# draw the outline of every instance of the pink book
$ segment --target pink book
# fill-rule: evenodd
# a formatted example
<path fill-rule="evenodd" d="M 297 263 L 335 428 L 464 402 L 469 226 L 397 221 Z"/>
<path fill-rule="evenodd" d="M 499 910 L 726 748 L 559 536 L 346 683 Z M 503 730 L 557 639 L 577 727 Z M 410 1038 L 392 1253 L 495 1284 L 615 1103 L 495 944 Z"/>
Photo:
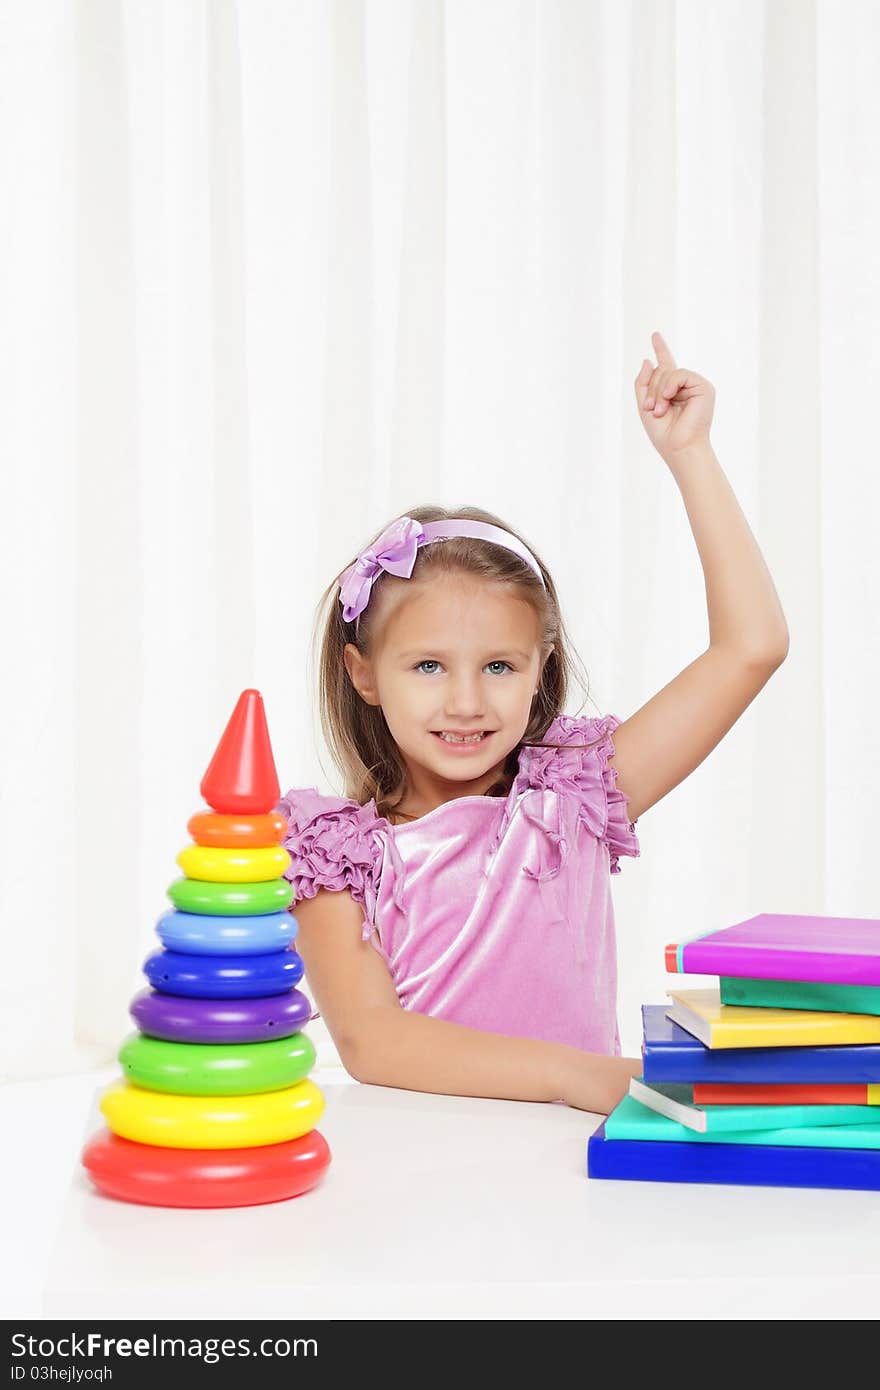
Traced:
<path fill-rule="evenodd" d="M 760 914 L 737 924 L 710 932 L 685 944 L 665 947 L 666 972 L 723 975 L 748 978 L 847 984 L 880 985 L 880 919 L 784 914 Z"/>

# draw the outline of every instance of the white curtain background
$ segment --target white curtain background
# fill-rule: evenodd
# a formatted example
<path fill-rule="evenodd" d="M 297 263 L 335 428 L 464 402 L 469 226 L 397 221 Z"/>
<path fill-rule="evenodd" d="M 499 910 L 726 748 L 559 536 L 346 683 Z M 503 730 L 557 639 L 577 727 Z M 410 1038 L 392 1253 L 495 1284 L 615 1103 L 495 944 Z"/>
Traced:
<path fill-rule="evenodd" d="M 702 572 L 679 491 L 639 424 L 632 385 L 655 328 L 718 392 L 711 439 L 775 577 L 792 636 L 789 659 L 708 760 L 639 822 L 642 853 L 615 878 L 623 1050 L 638 1054 L 641 1003 L 665 998 L 664 944 L 764 911 L 880 915 L 874 828 L 880 581 L 876 404 L 880 359 L 879 9 L 868 0 L 277 0 L 9 0 L 0 7 L 0 458 L 2 462 L 2 643 L 0 1072 L 5 1080 L 69 1072 L 113 1060 L 162 914 L 201 778 L 241 689 L 263 693 L 282 785 L 339 790 L 312 703 L 311 625 L 319 592 L 388 516 L 422 502 L 484 505 L 521 529 L 551 565 L 591 688 L 585 712 L 630 715 L 705 648 L 708 632 Z M 312 1026 L 326 1061 L 330 1038 Z"/>

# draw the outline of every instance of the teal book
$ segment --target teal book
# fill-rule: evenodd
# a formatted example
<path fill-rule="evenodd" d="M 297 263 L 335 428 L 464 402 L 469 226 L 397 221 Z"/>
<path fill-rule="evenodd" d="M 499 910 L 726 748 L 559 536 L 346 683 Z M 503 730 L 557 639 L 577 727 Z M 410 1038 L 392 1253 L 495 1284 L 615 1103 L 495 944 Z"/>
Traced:
<path fill-rule="evenodd" d="M 625 1095 L 604 1123 L 604 1135 L 609 1140 L 619 1140 L 730 1144 L 853 1149 L 880 1149 L 880 1124 L 862 1122 L 854 1124 L 793 1126 L 758 1130 L 723 1131 L 719 1133 L 700 1133 L 646 1107 L 630 1095 Z"/>
<path fill-rule="evenodd" d="M 733 1132 L 810 1126 L 880 1124 L 880 1105 L 839 1103 L 823 1104 L 801 1103 L 779 1104 L 695 1104 L 693 1100 L 693 1085 L 689 1083 L 646 1082 L 642 1079 L 631 1078 L 628 1094 L 641 1105 L 692 1132 L 718 1137 Z"/>
<path fill-rule="evenodd" d="M 817 981 L 798 981 L 748 978 L 723 975 L 719 977 L 721 1002 L 737 1005 L 860 1013 L 880 1016 L 880 986 L 872 985 L 826 983 Z"/>

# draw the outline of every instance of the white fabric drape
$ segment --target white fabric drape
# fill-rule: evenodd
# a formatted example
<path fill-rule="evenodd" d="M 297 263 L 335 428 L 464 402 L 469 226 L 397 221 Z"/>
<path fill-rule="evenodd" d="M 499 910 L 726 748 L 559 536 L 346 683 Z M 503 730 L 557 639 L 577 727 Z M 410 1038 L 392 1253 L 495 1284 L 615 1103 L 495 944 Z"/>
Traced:
<path fill-rule="evenodd" d="M 317 595 L 384 519 L 419 503 L 481 504 L 520 528 L 552 567 L 592 689 L 588 712 L 631 713 L 704 649 L 708 631 L 701 569 L 679 492 L 639 425 L 632 383 L 659 327 L 678 358 L 716 384 L 713 443 L 774 574 L 792 634 L 789 659 L 707 762 L 640 821 L 642 856 L 615 878 L 623 1050 L 638 1052 L 641 1002 L 664 998 L 663 944 L 764 910 L 878 915 L 872 846 L 880 572 L 874 402 L 880 357 L 880 172 L 878 166 L 880 15 L 870 0 L 631 0 L 35 0 L 0 6 L 0 456 L 2 471 L 3 704 L 0 793 L 0 1077 L 55 1074 L 110 1060 L 131 1025 L 127 1012 L 195 808 L 199 781 L 241 689 L 263 692 L 282 784 L 338 789 L 312 707 L 311 626 Z"/>

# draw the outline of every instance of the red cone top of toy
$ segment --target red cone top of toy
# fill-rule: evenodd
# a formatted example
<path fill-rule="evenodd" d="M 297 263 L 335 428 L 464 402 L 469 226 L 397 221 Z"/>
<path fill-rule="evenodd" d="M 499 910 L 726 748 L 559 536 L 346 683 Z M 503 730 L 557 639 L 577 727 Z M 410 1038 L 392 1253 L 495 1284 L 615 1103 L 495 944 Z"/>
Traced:
<path fill-rule="evenodd" d="M 280 788 L 269 736 L 262 696 L 256 689 L 246 689 L 240 696 L 200 785 L 201 794 L 210 807 L 221 813 L 262 814 L 272 811 L 280 798 Z"/>

